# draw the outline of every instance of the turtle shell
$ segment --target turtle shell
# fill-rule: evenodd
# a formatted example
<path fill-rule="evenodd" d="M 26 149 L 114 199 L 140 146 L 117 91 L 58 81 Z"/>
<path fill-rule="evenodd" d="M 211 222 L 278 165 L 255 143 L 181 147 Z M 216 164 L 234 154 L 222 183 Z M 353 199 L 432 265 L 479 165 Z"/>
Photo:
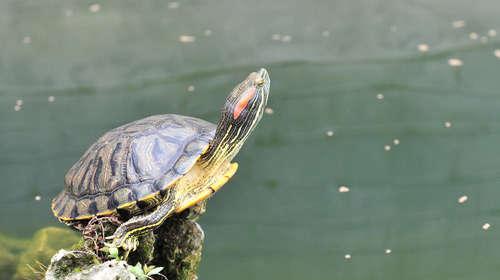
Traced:
<path fill-rule="evenodd" d="M 142 119 L 116 128 L 106 133 L 98 139 L 70 169 L 65 176 L 65 186 L 63 191 L 55 197 L 52 203 L 52 210 L 59 219 L 66 220 L 87 219 L 95 215 L 106 215 L 123 206 L 146 198 L 167 188 L 191 169 L 199 157 L 207 148 L 214 136 L 216 125 L 197 118 L 169 114 L 153 116 Z"/>

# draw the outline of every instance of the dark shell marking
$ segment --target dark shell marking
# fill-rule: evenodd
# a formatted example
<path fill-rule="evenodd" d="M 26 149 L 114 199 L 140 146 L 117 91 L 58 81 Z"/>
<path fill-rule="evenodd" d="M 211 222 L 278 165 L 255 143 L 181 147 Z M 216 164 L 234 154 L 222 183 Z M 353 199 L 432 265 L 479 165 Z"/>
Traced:
<path fill-rule="evenodd" d="M 53 212 L 58 217 L 66 220 L 87 218 L 97 214 L 105 214 L 127 204 L 139 201 L 166 188 L 191 169 L 198 158 L 207 147 L 214 136 L 216 125 L 196 118 L 174 115 L 157 115 L 133 122 L 111 130 L 98 139 L 70 169 L 65 176 L 65 186 L 63 191 L 54 198 L 52 205 Z"/>

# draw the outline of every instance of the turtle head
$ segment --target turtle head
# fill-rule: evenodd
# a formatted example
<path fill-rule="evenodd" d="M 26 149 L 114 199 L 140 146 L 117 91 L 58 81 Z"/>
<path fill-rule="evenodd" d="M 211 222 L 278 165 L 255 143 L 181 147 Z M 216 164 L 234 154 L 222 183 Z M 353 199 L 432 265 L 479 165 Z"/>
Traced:
<path fill-rule="evenodd" d="M 225 125 L 233 127 L 241 131 L 238 135 L 233 135 L 235 140 L 240 139 L 244 139 L 244 136 L 248 135 L 260 120 L 267 102 L 269 93 L 270 83 L 269 75 L 265 69 L 262 69 L 258 72 L 253 72 L 249 74 L 247 78 L 234 88 L 227 98 L 222 114 L 221 119 Z"/>
<path fill-rule="evenodd" d="M 218 125 L 215 136 L 206 154 L 205 158 L 210 161 L 217 160 L 231 160 L 237 153 L 249 135 L 257 125 L 262 117 L 268 98 L 270 86 L 270 81 L 268 73 L 265 69 L 260 69 L 259 71 L 250 73 L 247 78 L 235 87 L 228 96 L 224 105 Z"/>

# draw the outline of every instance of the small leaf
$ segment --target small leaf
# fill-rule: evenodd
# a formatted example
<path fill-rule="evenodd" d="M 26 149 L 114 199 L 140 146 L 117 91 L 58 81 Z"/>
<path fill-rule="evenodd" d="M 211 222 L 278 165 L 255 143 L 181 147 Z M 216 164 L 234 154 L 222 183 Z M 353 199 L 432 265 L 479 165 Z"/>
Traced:
<path fill-rule="evenodd" d="M 149 271 L 153 268 L 155 267 L 153 265 L 149 266 L 146 264 L 143 265 L 143 270 L 146 275 L 147 275 Z"/>
<path fill-rule="evenodd" d="M 112 258 L 117 259 L 119 258 L 119 252 L 118 248 L 114 247 L 111 247 L 108 249 L 109 253 L 109 254 Z"/>
<path fill-rule="evenodd" d="M 135 266 L 129 266 L 128 269 L 131 273 L 135 275 L 139 280 L 146 279 L 147 277 L 144 273 L 139 263 Z"/>
<path fill-rule="evenodd" d="M 148 273 L 147 271 L 147 275 L 150 276 L 159 274 L 163 269 L 163 267 L 153 267 Z"/>

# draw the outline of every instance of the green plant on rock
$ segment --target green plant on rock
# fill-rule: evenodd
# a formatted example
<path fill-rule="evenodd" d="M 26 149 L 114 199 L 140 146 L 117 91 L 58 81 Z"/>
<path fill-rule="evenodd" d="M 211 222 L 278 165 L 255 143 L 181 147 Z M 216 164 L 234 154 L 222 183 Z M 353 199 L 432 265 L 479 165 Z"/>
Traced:
<path fill-rule="evenodd" d="M 124 259 L 119 255 L 119 250 L 117 247 L 110 243 L 105 243 L 105 246 L 100 250 L 107 253 L 107 257 L 110 259 L 117 260 L 119 261 Z"/>
<path fill-rule="evenodd" d="M 124 252 L 123 256 L 119 256 L 119 248 L 114 245 L 115 244 L 105 242 L 104 247 L 100 249 L 102 251 L 107 253 L 109 259 L 122 260 L 127 261 L 130 253 L 136 251 L 139 247 L 139 239 L 136 237 L 132 237 L 127 239 L 124 246 L 123 245 Z"/>
<path fill-rule="evenodd" d="M 134 266 L 128 266 L 128 270 L 137 277 L 138 280 L 142 280 L 153 279 L 152 276 L 157 275 L 163 276 L 166 280 L 166 277 L 159 273 L 164 269 L 161 267 L 149 266 L 145 264 L 143 265 L 139 262 Z M 107 257 L 110 259 L 119 261 L 124 260 L 125 256 L 120 256 L 119 249 L 111 243 L 105 243 L 105 247 L 101 249 L 103 252 L 107 253 Z"/>
<path fill-rule="evenodd" d="M 163 270 L 163 267 L 157 267 L 153 266 L 141 265 L 141 263 L 138 263 L 134 266 L 129 266 L 128 270 L 137 277 L 138 280 L 142 280 L 153 279 L 152 276 L 154 275 L 158 275 L 163 276 L 166 280 L 167 278 L 166 277 L 159 273 Z"/>

